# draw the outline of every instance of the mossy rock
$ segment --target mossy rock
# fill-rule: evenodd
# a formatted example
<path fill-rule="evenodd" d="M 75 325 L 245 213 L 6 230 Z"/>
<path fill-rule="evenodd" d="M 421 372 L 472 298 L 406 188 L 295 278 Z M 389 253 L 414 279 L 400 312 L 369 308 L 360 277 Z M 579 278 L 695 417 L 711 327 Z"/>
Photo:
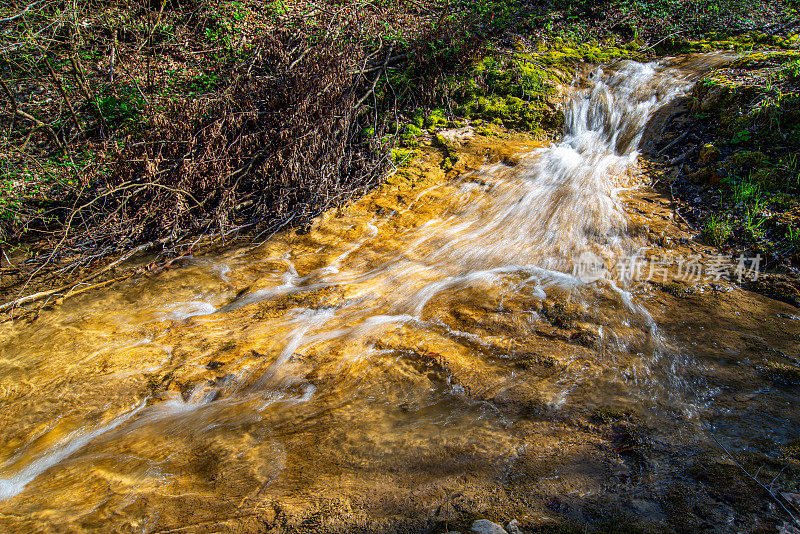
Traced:
<path fill-rule="evenodd" d="M 712 163 L 718 160 L 720 156 L 720 152 L 718 148 L 711 143 L 706 143 L 701 149 L 699 155 L 699 162 L 703 164 L 707 164 Z"/>
<path fill-rule="evenodd" d="M 444 159 L 441 165 L 442 170 L 448 172 L 453 169 L 458 162 L 460 158 L 456 155 L 452 155 Z"/>
<path fill-rule="evenodd" d="M 420 127 L 413 123 L 410 123 L 405 125 L 405 133 L 406 133 L 413 136 L 418 137 L 422 135 L 422 131 Z"/>
<path fill-rule="evenodd" d="M 796 460 L 800 460 L 800 439 L 796 439 L 789 442 L 783 449 L 783 455 Z"/>
<path fill-rule="evenodd" d="M 448 138 L 438 132 L 434 137 L 434 145 L 444 150 L 448 157 L 453 156 L 454 151 L 459 148 L 458 142 Z"/>
<path fill-rule="evenodd" d="M 696 84 L 692 94 L 691 110 L 696 113 L 706 113 L 719 110 L 730 105 L 734 99 L 735 93 L 735 84 L 725 79 L 717 77 L 707 78 Z"/>
<path fill-rule="evenodd" d="M 773 298 L 786 302 L 795 306 L 800 307 L 800 281 L 793 277 L 780 274 L 763 274 L 756 279 L 748 284 L 751 289 L 765 294 Z"/>
<path fill-rule="evenodd" d="M 706 459 L 697 458 L 691 466 L 689 472 L 695 478 L 706 485 L 727 501 L 732 502 L 743 513 L 753 513 L 759 510 L 762 504 L 762 496 L 757 490 L 755 484 L 750 482 L 737 466 L 732 463 L 721 463 L 710 458 Z M 741 456 L 738 461 L 744 461 Z"/>
<path fill-rule="evenodd" d="M 800 51 L 790 50 L 783 50 L 779 51 L 769 51 L 753 54 L 749 54 L 735 60 L 730 64 L 731 68 L 746 70 L 757 70 L 800 59 Z"/>
<path fill-rule="evenodd" d="M 553 325 L 562 328 L 568 329 L 573 327 L 576 321 L 583 316 L 579 308 L 569 300 L 558 300 L 556 301 L 544 301 L 542 309 L 542 313 L 547 320 Z"/>
<path fill-rule="evenodd" d="M 740 167 L 758 167 L 763 165 L 769 161 L 769 159 L 767 155 L 760 151 L 738 151 L 731 155 L 728 159 L 729 164 Z"/>
<path fill-rule="evenodd" d="M 701 167 L 695 171 L 685 175 L 685 178 L 695 183 L 714 185 L 718 185 L 722 181 L 723 177 L 715 165 L 710 165 Z"/>
<path fill-rule="evenodd" d="M 402 165 L 412 160 L 414 154 L 414 150 L 410 149 L 396 148 L 391 151 L 392 163 L 395 165 Z"/>
<path fill-rule="evenodd" d="M 434 129 L 439 127 L 446 126 L 448 121 L 445 117 L 444 110 L 437 108 L 432 111 L 425 119 L 424 125 L 429 129 Z"/>

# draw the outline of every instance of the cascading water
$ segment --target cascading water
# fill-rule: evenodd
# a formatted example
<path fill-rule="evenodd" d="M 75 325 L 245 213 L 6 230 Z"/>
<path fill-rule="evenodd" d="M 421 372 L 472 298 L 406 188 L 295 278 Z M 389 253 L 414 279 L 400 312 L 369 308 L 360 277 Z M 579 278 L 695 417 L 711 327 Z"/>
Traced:
<path fill-rule="evenodd" d="M 576 442 L 572 420 L 609 404 L 652 422 L 660 436 L 695 428 L 715 390 L 698 379 L 702 366 L 664 341 L 651 315 L 624 281 L 584 279 L 574 273 L 587 256 L 610 265 L 648 245 L 628 232 L 624 192 L 639 185 L 635 173 L 640 140 L 654 111 L 690 88 L 690 73 L 675 66 L 624 62 L 606 71 L 598 69 L 571 91 L 565 108 L 566 128 L 562 141 L 529 151 L 517 166 L 492 165 L 453 183 L 437 184 L 415 193 L 400 210 L 379 216 L 367 208 L 344 216 L 326 215 L 307 236 L 278 236 L 260 248 L 201 259 L 152 280 L 121 286 L 98 297 L 84 296 L 28 326 L 6 331 L 0 365 L 4 405 L 0 438 L 0 525 L 22 531 L 47 521 L 80 528 L 150 531 L 233 518 L 262 517 L 264 502 L 281 502 L 282 510 L 316 510 L 320 502 L 358 502 L 371 516 L 398 517 L 410 513 L 397 502 L 424 486 L 431 503 L 455 488 L 474 493 L 500 486 L 511 493 L 515 479 L 575 496 L 598 494 L 605 474 L 580 467 L 592 459 L 592 437 Z"/>

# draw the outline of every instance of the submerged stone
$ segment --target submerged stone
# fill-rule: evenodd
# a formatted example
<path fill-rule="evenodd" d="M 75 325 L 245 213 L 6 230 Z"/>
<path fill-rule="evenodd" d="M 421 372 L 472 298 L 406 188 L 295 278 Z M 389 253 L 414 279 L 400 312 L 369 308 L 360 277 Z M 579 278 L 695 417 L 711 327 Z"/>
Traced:
<path fill-rule="evenodd" d="M 501 526 L 493 522 L 486 520 L 476 520 L 471 527 L 471 534 L 508 534 L 508 532 Z"/>

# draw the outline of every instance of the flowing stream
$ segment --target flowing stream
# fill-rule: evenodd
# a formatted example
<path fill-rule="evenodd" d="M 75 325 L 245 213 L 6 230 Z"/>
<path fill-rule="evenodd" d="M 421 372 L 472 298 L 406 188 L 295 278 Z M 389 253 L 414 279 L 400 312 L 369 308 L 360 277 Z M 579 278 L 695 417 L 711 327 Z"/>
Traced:
<path fill-rule="evenodd" d="M 0 351 L 0 529 L 5 531 L 100 530 L 151 532 L 173 529 L 258 531 L 279 523 L 304 531 L 349 531 L 357 525 L 369 531 L 430 530 L 465 516 L 558 513 L 591 522 L 581 502 L 647 502 L 630 508 L 634 516 L 656 522 L 668 521 L 669 510 L 652 496 L 680 476 L 686 459 L 712 450 L 711 430 L 735 447 L 762 450 L 791 439 L 798 422 L 792 391 L 772 386 L 743 362 L 769 350 L 797 358 L 798 320 L 776 318 L 789 307 L 735 290 L 690 304 L 658 299 L 635 282 L 578 276 L 587 258 L 609 264 L 652 247 L 645 235 L 632 231 L 627 198 L 643 187 L 637 163 L 642 138 L 658 110 L 687 92 L 699 73 L 720 58 L 702 57 L 690 61 L 624 62 L 590 72 L 567 93 L 564 137 L 548 146 L 531 146 L 516 165 L 492 164 L 454 180 L 411 188 L 400 197 L 376 193 L 341 212 L 323 215 L 308 233 L 285 232 L 257 247 L 194 258 L 181 267 L 86 294 L 44 311 L 32 324 L 3 324 Z M 637 422 L 620 429 L 591 425 L 599 418 Z M 740 394 L 752 403 L 733 407 Z"/>

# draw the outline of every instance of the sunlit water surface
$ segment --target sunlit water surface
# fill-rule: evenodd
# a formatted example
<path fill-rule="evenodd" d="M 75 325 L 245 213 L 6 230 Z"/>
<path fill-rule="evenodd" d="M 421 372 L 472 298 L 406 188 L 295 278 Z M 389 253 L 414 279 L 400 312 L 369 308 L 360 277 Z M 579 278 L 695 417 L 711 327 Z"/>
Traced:
<path fill-rule="evenodd" d="M 593 72 L 570 92 L 565 104 L 566 128 L 561 141 L 528 152 L 517 166 L 490 165 L 457 180 L 413 191 L 396 212 L 358 207 L 322 218 L 307 235 L 278 235 L 260 247 L 193 259 L 178 269 L 80 296 L 44 313 L 31 325 L 4 326 L 0 362 L 0 522 L 10 530 L 111 528 L 141 532 L 268 513 L 258 510 L 274 500 L 317 508 L 326 499 L 339 502 L 331 514 L 357 522 L 362 512 L 375 517 L 400 517 L 419 512 L 456 487 L 513 486 L 518 478 L 556 494 L 590 496 L 603 490 L 606 471 L 589 469 L 597 443 L 575 432 L 594 409 L 610 407 L 645 422 L 655 443 L 672 443 L 670 455 L 705 442 L 704 430 L 725 420 L 725 412 L 714 405 L 722 387 L 708 378 L 720 364 L 698 356 L 691 339 L 663 333 L 648 304 L 625 284 L 603 280 L 587 282 L 573 275 L 576 260 L 590 254 L 609 260 L 640 251 L 649 244 L 629 234 L 624 193 L 637 186 L 637 149 L 652 113 L 689 89 L 702 63 L 699 59 L 691 70 L 679 64 L 626 62 Z M 753 411 L 729 433 L 766 441 L 786 439 L 787 411 Z M 341 511 L 345 501 L 369 512 Z"/>

